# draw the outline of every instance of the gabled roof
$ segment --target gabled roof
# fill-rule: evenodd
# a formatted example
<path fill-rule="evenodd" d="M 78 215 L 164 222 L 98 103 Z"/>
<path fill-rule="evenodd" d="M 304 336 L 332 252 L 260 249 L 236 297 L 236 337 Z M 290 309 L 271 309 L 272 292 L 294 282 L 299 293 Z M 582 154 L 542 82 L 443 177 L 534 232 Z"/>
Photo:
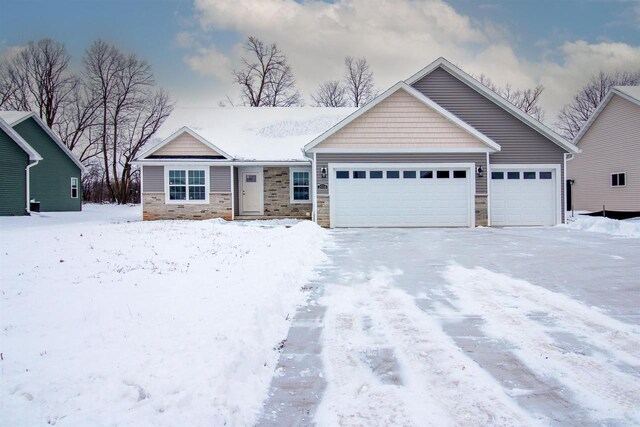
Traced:
<path fill-rule="evenodd" d="M 423 94 L 404 82 L 398 82 L 373 100 L 350 115 L 329 129 L 313 140 L 304 147 L 304 151 L 309 151 L 328 138 L 370 110 L 390 96 L 400 90 L 403 90 L 428 107 L 432 109 L 472 135 L 488 146 L 489 151 L 500 151 L 501 147 L 495 142 L 433 101 Z"/>
<path fill-rule="evenodd" d="M 226 153 L 215 145 L 207 140 L 187 126 L 182 127 L 156 145 L 152 147 L 148 150 L 138 156 L 137 160 L 143 160 L 171 142 L 181 135 L 185 133 L 189 134 L 203 144 L 224 157 L 228 160 L 232 160 L 232 156 Z"/>
<path fill-rule="evenodd" d="M 603 99 L 587 121 L 573 140 L 573 144 L 577 145 L 584 135 L 595 121 L 600 114 L 608 104 L 615 94 L 617 95 L 639 106 L 640 106 L 640 86 L 614 86 Z"/>
<path fill-rule="evenodd" d="M 36 161 L 43 160 L 39 153 L 32 148 L 1 116 L 0 118 L 0 128 L 13 140 L 28 154 L 30 161 Z"/>
<path fill-rule="evenodd" d="M 441 68 L 453 75 L 460 80 L 526 124 L 546 137 L 553 142 L 571 153 L 579 153 L 579 149 L 539 121 L 530 116 L 502 97 L 482 84 L 471 76 L 441 56 L 436 60 L 406 80 L 405 81 L 408 85 L 412 85 L 438 68 Z"/>
<path fill-rule="evenodd" d="M 23 111 L 0 111 L 0 118 L 4 119 L 9 125 L 13 128 L 22 122 L 32 117 L 36 122 L 61 149 L 80 169 L 83 174 L 86 170 L 82 163 L 76 158 L 61 140 L 42 120 L 35 112 Z"/>

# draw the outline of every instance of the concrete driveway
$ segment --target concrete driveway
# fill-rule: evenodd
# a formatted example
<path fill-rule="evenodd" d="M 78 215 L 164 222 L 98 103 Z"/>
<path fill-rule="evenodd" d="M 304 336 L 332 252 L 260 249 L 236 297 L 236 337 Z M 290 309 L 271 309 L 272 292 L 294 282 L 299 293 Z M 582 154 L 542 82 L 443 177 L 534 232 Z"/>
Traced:
<path fill-rule="evenodd" d="M 310 303 L 295 316 L 259 425 L 473 425 L 594 425 L 599 424 L 632 425 L 640 422 L 640 240 L 555 228 L 469 229 L 359 229 L 331 231 L 332 238 L 326 250 L 333 261 L 320 270 L 318 280 L 311 285 Z"/>

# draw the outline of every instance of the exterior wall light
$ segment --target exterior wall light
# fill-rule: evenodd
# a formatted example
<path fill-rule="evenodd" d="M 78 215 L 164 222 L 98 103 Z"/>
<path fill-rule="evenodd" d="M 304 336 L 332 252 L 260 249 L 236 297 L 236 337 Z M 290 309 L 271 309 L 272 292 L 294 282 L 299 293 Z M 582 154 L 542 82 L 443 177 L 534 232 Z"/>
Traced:
<path fill-rule="evenodd" d="M 484 173 L 484 171 L 482 167 L 480 166 L 478 166 L 476 170 L 476 173 L 477 177 L 483 177 Z"/>
<path fill-rule="evenodd" d="M 326 177 L 327 179 L 327 168 L 323 167 L 322 167 L 320 172 L 321 174 L 321 178 L 325 179 Z"/>

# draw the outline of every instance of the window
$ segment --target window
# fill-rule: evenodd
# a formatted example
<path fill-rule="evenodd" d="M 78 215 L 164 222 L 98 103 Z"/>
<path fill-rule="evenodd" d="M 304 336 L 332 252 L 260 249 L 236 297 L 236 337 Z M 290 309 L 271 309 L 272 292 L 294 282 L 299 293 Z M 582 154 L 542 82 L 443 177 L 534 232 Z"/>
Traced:
<path fill-rule="evenodd" d="M 420 171 L 420 178 L 423 179 L 429 179 L 433 178 L 433 171 Z"/>
<path fill-rule="evenodd" d="M 527 180 L 530 179 L 536 179 L 536 173 L 534 172 L 523 172 L 523 179 Z"/>
<path fill-rule="evenodd" d="M 492 172 L 491 177 L 495 180 L 500 180 L 504 179 L 504 172 Z"/>
<path fill-rule="evenodd" d="M 208 175 L 204 169 L 186 169 L 182 170 L 168 170 L 168 177 L 169 201 L 184 201 L 205 202 L 208 200 L 206 179 Z"/>
<path fill-rule="evenodd" d="M 511 180 L 515 180 L 520 179 L 520 172 L 507 172 L 507 179 Z"/>
<path fill-rule="evenodd" d="M 446 179 L 450 178 L 450 171 L 446 170 L 441 170 L 436 172 L 436 177 L 439 179 Z"/>
<path fill-rule="evenodd" d="M 403 178 L 408 179 L 412 179 L 416 178 L 416 171 L 403 171 Z"/>
<path fill-rule="evenodd" d="M 386 174 L 387 179 L 398 179 L 399 177 L 399 171 L 387 171 Z"/>
<path fill-rule="evenodd" d="M 348 179 L 349 177 L 349 172 L 347 171 L 336 171 L 336 178 L 339 179 Z"/>
<path fill-rule="evenodd" d="M 611 174 L 611 186 L 616 187 L 626 186 L 626 173 L 615 173 Z"/>
<path fill-rule="evenodd" d="M 539 175 L 539 179 L 552 179 L 552 172 L 540 172 Z"/>
<path fill-rule="evenodd" d="M 365 179 L 366 177 L 366 171 L 353 171 L 353 178 L 356 179 Z"/>
<path fill-rule="evenodd" d="M 456 170 L 458 171 L 453 171 L 453 178 L 466 178 L 466 170 Z"/>
<path fill-rule="evenodd" d="M 71 198 L 78 198 L 78 178 L 76 177 L 71 177 Z"/>
<path fill-rule="evenodd" d="M 370 171 L 369 173 L 370 179 L 379 179 L 383 178 L 383 172 L 381 171 Z"/>
<path fill-rule="evenodd" d="M 306 202 L 310 200 L 310 171 L 300 170 L 292 170 L 291 174 L 292 188 L 292 202 Z"/>

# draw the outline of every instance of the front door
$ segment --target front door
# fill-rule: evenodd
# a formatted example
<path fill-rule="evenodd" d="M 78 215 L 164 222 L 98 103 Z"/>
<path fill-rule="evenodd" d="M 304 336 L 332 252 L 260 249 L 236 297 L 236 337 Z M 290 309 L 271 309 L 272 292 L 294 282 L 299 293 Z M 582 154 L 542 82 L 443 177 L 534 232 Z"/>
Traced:
<path fill-rule="evenodd" d="M 241 172 L 241 195 L 242 199 L 241 210 L 241 214 L 261 214 L 261 199 L 262 183 L 258 172 Z"/>

